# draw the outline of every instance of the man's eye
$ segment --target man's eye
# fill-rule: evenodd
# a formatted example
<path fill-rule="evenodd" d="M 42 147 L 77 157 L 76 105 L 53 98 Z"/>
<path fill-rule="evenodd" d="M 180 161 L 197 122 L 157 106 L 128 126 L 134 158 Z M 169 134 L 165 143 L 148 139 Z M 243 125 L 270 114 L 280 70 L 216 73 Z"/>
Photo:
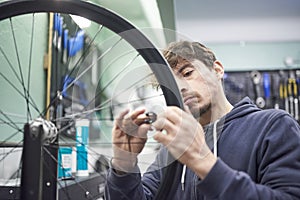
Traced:
<path fill-rule="evenodd" d="M 184 77 L 188 77 L 191 76 L 194 70 L 188 70 L 184 72 L 183 75 Z"/>

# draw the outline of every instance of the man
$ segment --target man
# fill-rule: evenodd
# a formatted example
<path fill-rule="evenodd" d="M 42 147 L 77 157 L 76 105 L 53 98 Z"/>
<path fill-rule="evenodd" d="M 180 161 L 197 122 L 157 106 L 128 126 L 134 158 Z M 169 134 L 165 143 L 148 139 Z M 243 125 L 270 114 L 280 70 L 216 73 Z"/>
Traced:
<path fill-rule="evenodd" d="M 166 161 L 167 150 L 180 162 L 185 166 L 182 175 L 181 183 L 177 181 L 178 185 L 172 199 L 224 199 L 228 200 L 239 199 L 300 199 L 300 129 L 298 123 L 286 112 L 278 110 L 260 110 L 246 97 L 234 106 L 229 103 L 223 91 L 222 82 L 224 71 L 222 64 L 216 58 L 212 51 L 200 43 L 195 42 L 181 41 L 172 44 L 164 51 L 164 55 L 172 68 L 186 107 L 184 111 L 176 107 L 168 107 L 163 113 L 158 115 L 157 120 L 152 124 L 157 131 L 153 138 L 164 146 L 153 165 L 149 169 L 142 178 L 138 172 L 137 161 L 137 156 L 142 150 L 147 139 L 147 131 L 152 127 L 148 124 L 138 123 L 138 119 L 143 117 L 145 110 L 141 109 L 129 114 L 128 110 L 121 113 L 115 124 L 113 131 L 113 142 L 114 156 L 111 162 L 112 169 L 108 172 L 106 191 L 106 199 L 153 199 L 159 186 L 162 176 L 161 169 L 152 170 Z"/>

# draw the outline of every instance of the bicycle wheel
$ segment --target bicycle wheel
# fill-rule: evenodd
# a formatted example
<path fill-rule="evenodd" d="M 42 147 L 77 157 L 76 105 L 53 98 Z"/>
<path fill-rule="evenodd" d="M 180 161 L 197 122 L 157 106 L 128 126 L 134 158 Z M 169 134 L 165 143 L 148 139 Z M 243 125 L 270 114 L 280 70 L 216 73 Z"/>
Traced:
<path fill-rule="evenodd" d="M 174 105 L 183 108 L 181 96 L 168 65 L 158 50 L 141 32 L 128 22 L 112 12 L 102 7 L 81 1 L 59 0 L 52 1 L 40 0 L 17 0 L 0 3 L 0 53 L 1 73 L 0 84 L 2 95 L 0 107 L 1 133 L 0 140 L 1 152 L 0 162 L 4 172 L 1 177 L 4 182 L 4 189 L 9 199 L 20 199 L 18 189 L 23 180 L 33 178 L 36 174 L 30 170 L 31 162 L 42 165 L 38 175 L 37 181 L 42 178 L 41 186 L 37 191 L 29 187 L 26 191 L 44 199 L 56 199 L 57 194 L 53 193 L 58 186 L 60 199 L 96 199 L 100 198 L 99 188 L 90 189 L 91 181 L 100 177 L 105 178 L 105 162 L 111 158 L 111 141 L 110 134 L 112 126 L 112 122 L 118 111 L 125 107 L 135 108 L 142 105 L 151 111 L 159 110 L 168 105 Z M 70 149 L 78 155 L 82 153 L 76 147 L 84 145 L 87 149 L 88 157 L 84 161 L 89 164 L 89 176 L 82 178 L 70 173 L 66 173 L 67 168 L 62 161 L 64 147 Z M 34 138 L 29 140 L 35 144 L 25 142 L 26 134 L 34 132 L 31 128 L 32 124 L 37 124 L 39 131 L 54 134 L 39 140 L 42 148 L 40 156 L 41 161 L 34 158 L 24 150 L 34 150 L 30 147 L 36 145 Z M 180 167 L 173 161 L 165 170 L 164 178 L 156 199 L 167 199 L 168 190 L 172 187 L 174 173 L 180 173 Z M 88 145 L 76 137 L 77 124 L 87 120 L 89 124 L 89 141 Z M 82 28 L 74 23 L 76 15 L 91 20 L 91 25 L 87 28 Z M 150 139 L 147 143 L 148 155 L 155 153 L 155 148 L 157 144 Z M 48 53 L 48 70 L 43 69 L 45 53 Z M 141 164 L 146 166 L 150 163 L 147 156 Z M 153 90 L 153 82 L 157 82 L 161 88 Z M 62 170 L 63 174 L 57 181 L 57 170 Z M 30 169 L 23 173 L 25 167 Z"/>

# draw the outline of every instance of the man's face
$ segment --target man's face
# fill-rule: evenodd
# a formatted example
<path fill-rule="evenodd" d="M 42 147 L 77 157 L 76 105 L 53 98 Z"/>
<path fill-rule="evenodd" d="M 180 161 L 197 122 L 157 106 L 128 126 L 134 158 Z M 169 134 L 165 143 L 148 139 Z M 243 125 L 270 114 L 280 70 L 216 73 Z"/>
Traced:
<path fill-rule="evenodd" d="M 204 116 L 209 117 L 211 112 L 211 110 L 214 104 L 213 102 L 218 100 L 215 99 L 217 97 L 216 92 L 218 92 L 217 88 L 218 81 L 217 76 L 214 70 L 207 67 L 201 61 L 197 60 L 193 60 L 190 62 L 184 60 L 179 62 L 174 70 L 176 81 L 181 92 L 184 100 L 184 104 L 188 106 L 190 110 L 196 119 L 200 119 L 200 116 Z"/>

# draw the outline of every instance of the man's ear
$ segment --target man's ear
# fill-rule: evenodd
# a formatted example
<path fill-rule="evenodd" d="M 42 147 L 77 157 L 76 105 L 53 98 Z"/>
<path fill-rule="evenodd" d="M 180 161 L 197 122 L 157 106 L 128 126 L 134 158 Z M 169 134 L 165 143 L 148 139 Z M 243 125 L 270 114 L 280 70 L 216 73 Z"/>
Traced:
<path fill-rule="evenodd" d="M 214 61 L 213 67 L 215 72 L 217 75 L 218 79 L 222 79 L 224 75 L 224 69 L 222 63 L 220 61 L 216 60 L 217 61 Z"/>

